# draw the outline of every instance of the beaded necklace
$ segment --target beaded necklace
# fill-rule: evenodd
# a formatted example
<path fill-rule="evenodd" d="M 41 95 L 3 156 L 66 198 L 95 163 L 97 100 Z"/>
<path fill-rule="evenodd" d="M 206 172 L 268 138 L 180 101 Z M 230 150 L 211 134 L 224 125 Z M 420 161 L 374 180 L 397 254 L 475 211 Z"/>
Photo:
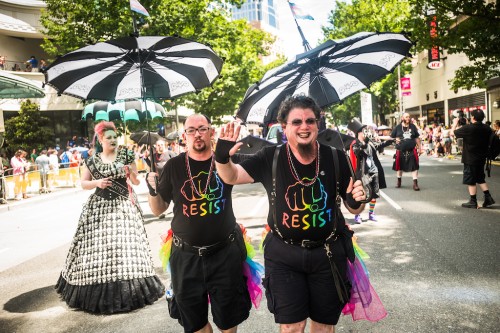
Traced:
<path fill-rule="evenodd" d="M 201 192 L 199 192 L 197 187 L 195 186 L 190 168 L 188 153 L 185 154 L 186 167 L 188 175 L 193 191 L 201 197 L 206 194 L 210 183 L 211 177 L 215 163 L 214 162 L 214 156 L 212 153 L 211 158 L 211 164 L 209 172 L 207 177 L 207 181 L 204 190 Z"/>
<path fill-rule="evenodd" d="M 313 185 L 317 179 L 319 174 L 319 162 L 320 158 L 319 153 L 319 143 L 316 141 L 317 152 L 315 160 L 316 160 L 316 170 L 314 178 L 310 181 L 308 182 L 304 182 L 296 170 L 292 160 L 290 147 L 288 143 L 286 144 L 287 148 L 287 155 L 290 168 L 292 174 L 296 181 L 297 181 L 303 186 L 307 187 Z"/>

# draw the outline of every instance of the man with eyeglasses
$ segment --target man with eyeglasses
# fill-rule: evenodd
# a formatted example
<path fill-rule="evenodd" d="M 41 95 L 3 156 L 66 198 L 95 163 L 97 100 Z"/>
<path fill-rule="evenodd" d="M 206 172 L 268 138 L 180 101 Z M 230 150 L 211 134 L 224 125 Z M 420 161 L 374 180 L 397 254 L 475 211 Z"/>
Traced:
<path fill-rule="evenodd" d="M 354 262 L 354 253 L 351 240 L 352 234 L 346 225 L 340 209 L 340 196 L 349 211 L 354 214 L 361 212 L 365 206 L 359 202 L 366 198 L 361 182 L 352 180 L 346 155 L 318 142 L 318 121 L 321 110 L 312 98 L 300 95 L 287 98 L 280 106 L 278 120 L 282 125 L 288 141 L 280 147 L 266 147 L 239 164 L 234 164 L 230 158 L 242 144 L 235 144 L 239 134 L 239 127 L 231 123 L 226 125 L 221 134 L 216 147 L 216 167 L 223 181 L 230 184 L 240 184 L 262 182 L 270 200 L 270 209 L 267 222 L 270 230 L 264 240 L 265 277 L 263 283 L 266 290 L 268 309 L 274 314 L 275 322 L 280 324 L 280 332 L 304 332 L 307 320 L 311 319 L 310 332 L 333 332 L 343 308 L 350 298 L 350 283 L 346 276 L 347 258 Z"/>
<path fill-rule="evenodd" d="M 171 201 L 174 202 L 171 229 L 173 233 L 171 253 L 169 259 L 173 297 L 168 297 L 170 317 L 178 320 L 186 332 L 213 332 L 212 328 L 208 320 L 208 306 L 210 301 L 214 323 L 223 332 L 236 332 L 239 324 L 248 318 L 251 304 L 243 273 L 243 262 L 246 258 L 246 251 L 241 231 L 236 222 L 232 207 L 231 195 L 232 187 L 221 180 L 216 172 L 211 142 L 214 136 L 214 130 L 208 117 L 200 114 L 188 116 L 184 125 L 185 130 L 182 136 L 188 150 L 167 161 L 156 188 L 156 173 L 149 173 L 146 177 L 149 190 L 149 202 L 152 212 L 157 216 L 165 212 Z"/>

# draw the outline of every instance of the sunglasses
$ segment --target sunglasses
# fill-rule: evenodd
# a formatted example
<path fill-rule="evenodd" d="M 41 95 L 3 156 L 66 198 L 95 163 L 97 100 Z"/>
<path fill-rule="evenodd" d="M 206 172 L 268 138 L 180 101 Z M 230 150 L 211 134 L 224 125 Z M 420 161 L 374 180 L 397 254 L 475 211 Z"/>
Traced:
<path fill-rule="evenodd" d="M 297 127 L 302 125 L 303 123 L 304 122 L 300 119 L 295 119 L 290 122 L 287 123 Z M 316 124 L 318 120 L 315 118 L 307 118 L 305 121 L 306 125 L 311 125 Z"/>

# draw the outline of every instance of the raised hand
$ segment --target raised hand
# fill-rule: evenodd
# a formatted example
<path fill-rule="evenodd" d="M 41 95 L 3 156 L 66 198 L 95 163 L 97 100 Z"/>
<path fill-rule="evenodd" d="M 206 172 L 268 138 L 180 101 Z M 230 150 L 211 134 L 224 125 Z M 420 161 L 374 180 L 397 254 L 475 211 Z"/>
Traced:
<path fill-rule="evenodd" d="M 221 128 L 221 130 L 219 138 L 220 139 L 236 142 L 238 138 L 240 133 L 241 127 L 240 125 L 234 122 L 229 122 Z"/>

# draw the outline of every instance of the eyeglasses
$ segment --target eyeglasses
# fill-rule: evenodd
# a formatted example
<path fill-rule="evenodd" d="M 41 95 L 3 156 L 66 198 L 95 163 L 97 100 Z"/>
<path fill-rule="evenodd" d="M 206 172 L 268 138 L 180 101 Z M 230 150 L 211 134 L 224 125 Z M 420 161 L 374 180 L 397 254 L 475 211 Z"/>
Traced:
<path fill-rule="evenodd" d="M 197 131 L 202 135 L 207 133 L 210 129 L 210 127 L 203 126 L 196 129 L 197 128 L 186 128 L 184 132 L 188 135 L 195 135 L 196 131 Z"/>
<path fill-rule="evenodd" d="M 295 119 L 290 122 L 286 123 L 297 127 L 302 125 L 303 123 L 304 122 L 300 119 Z M 305 121 L 305 122 L 307 125 L 311 125 L 316 124 L 318 120 L 315 118 L 307 118 Z"/>

